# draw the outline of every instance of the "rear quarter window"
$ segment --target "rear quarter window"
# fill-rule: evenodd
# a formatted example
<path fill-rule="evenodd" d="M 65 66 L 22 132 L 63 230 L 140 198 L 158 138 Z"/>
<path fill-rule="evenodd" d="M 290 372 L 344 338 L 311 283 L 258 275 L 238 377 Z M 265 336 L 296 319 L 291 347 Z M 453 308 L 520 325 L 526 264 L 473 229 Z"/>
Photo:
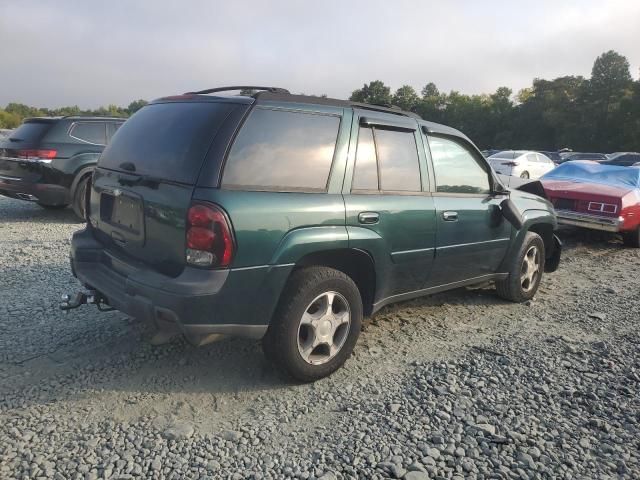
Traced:
<path fill-rule="evenodd" d="M 325 191 L 333 159 L 341 117 L 318 113 L 257 108 L 252 112 L 240 131 L 229 153 L 223 175 L 222 186 L 230 188 L 245 188 L 255 190 L 290 191 Z"/>
<path fill-rule="evenodd" d="M 88 143 L 98 145 L 106 145 L 106 123 L 97 121 L 98 122 L 77 122 L 73 123 L 69 131 L 69 135 L 73 138 Z"/>
<path fill-rule="evenodd" d="M 208 150 L 218 130 L 233 109 L 238 107 L 234 104 L 222 102 L 171 102 L 146 105 L 137 112 L 121 126 L 105 149 L 98 164 L 99 167 L 132 173 L 121 166 L 126 163 L 133 165 L 136 174 L 141 174 L 182 183 L 194 184 L 196 180 Z"/>

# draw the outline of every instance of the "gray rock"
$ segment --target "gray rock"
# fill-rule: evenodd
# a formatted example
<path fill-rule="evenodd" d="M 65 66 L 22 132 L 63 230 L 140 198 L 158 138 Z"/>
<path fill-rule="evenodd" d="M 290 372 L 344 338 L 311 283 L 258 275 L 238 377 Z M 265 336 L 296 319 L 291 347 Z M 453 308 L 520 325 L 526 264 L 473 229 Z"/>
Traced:
<path fill-rule="evenodd" d="M 192 437 L 194 433 L 194 427 L 190 423 L 185 422 L 175 423 L 164 430 L 163 435 L 166 438 L 170 440 L 178 440 L 187 439 Z"/>
<path fill-rule="evenodd" d="M 427 473 L 418 471 L 410 471 L 405 474 L 404 477 L 405 480 L 429 480 L 430 477 Z"/>

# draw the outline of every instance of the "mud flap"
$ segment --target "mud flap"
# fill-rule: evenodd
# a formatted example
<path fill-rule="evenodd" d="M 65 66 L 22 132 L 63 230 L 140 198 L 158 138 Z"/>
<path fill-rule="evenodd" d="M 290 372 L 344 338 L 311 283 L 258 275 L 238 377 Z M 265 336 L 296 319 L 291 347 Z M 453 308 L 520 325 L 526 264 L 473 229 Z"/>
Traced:
<path fill-rule="evenodd" d="M 545 267 L 544 272 L 550 273 L 556 271 L 559 265 L 561 257 L 562 247 L 562 243 L 560 239 L 554 233 L 553 238 L 554 246 L 552 251 L 550 255 L 545 259 Z"/>

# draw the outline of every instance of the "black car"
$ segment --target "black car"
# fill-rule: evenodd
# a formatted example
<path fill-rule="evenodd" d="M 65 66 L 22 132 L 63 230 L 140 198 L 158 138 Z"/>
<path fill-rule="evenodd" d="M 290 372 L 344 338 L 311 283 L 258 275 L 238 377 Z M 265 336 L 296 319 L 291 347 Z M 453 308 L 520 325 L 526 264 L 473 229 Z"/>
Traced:
<path fill-rule="evenodd" d="M 0 142 L 0 194 L 9 197 L 36 202 L 44 208 L 57 209 L 64 208 L 71 204 L 75 212 L 80 218 L 84 218 L 84 193 L 90 176 L 105 145 L 125 120 L 121 118 L 69 116 L 65 117 L 39 117 L 26 119 L 21 126 Z"/>
<path fill-rule="evenodd" d="M 595 153 L 573 152 L 569 152 L 560 154 L 561 160 L 557 163 L 563 163 L 568 161 L 583 160 L 588 160 L 601 162 L 607 160 L 607 156 L 602 153 Z"/>
<path fill-rule="evenodd" d="M 611 155 L 605 160 L 599 162 L 604 165 L 627 166 L 632 166 L 640 162 L 640 153 L 634 152 L 617 152 Z"/>
<path fill-rule="evenodd" d="M 539 151 L 536 153 L 540 153 L 546 156 L 550 159 L 556 164 L 558 164 L 562 162 L 562 160 L 561 153 L 557 151 Z"/>

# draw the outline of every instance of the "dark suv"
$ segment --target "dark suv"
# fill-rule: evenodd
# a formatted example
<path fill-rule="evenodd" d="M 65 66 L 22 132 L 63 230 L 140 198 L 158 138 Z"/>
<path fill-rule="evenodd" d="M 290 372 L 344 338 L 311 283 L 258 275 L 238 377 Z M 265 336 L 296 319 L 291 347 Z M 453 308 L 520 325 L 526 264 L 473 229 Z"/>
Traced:
<path fill-rule="evenodd" d="M 125 120 L 120 118 L 70 116 L 56 117 L 29 118 L 6 139 L 0 142 L 0 195 L 26 200 L 35 201 L 44 208 L 57 209 L 72 205 L 76 214 L 84 220 L 84 205 L 82 201 L 88 180 L 106 143 Z"/>
<path fill-rule="evenodd" d="M 363 316 L 371 315 L 387 304 L 468 285 L 495 282 L 499 296 L 519 303 L 534 297 L 544 271 L 554 271 L 560 259 L 560 244 L 554 234 L 556 219 L 553 208 L 545 198 L 520 191 L 509 191 L 496 177 L 480 152 L 463 133 L 399 110 L 338 100 L 289 94 L 286 90 L 269 88 L 250 96 L 211 96 L 220 88 L 154 100 L 129 119 L 105 150 L 93 175 L 87 227 L 72 236 L 72 270 L 90 292 L 62 305 L 69 309 L 86 302 L 109 306 L 156 325 L 160 330 L 180 332 L 196 343 L 215 333 L 262 338 L 266 356 L 295 378 L 308 382 L 331 373 L 344 363 L 357 341 Z"/>

